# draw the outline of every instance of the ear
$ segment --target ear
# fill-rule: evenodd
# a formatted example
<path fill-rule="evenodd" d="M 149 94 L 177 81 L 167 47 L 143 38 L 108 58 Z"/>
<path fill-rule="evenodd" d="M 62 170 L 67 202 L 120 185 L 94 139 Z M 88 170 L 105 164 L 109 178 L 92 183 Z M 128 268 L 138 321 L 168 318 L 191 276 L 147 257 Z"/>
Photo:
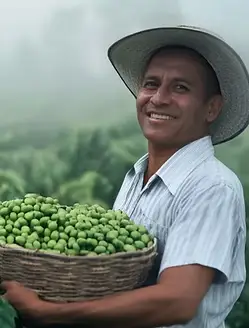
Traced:
<path fill-rule="evenodd" d="M 223 104 L 223 97 L 220 95 L 215 95 L 209 100 L 207 108 L 207 112 L 206 119 L 207 123 L 212 123 L 219 115 L 221 111 Z"/>

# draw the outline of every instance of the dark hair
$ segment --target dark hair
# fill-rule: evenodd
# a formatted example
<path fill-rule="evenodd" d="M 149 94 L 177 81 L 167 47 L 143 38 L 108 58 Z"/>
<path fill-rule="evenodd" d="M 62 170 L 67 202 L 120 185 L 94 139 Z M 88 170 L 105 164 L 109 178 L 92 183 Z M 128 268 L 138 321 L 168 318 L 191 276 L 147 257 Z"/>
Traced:
<path fill-rule="evenodd" d="M 208 62 L 200 53 L 193 49 L 185 46 L 173 45 L 169 45 L 171 46 L 165 46 L 160 48 L 156 50 L 151 54 L 146 66 L 147 69 L 149 63 L 154 56 L 159 53 L 163 51 L 180 51 L 178 50 L 185 52 L 190 53 L 196 58 L 197 58 L 200 63 L 204 69 L 204 73 L 203 76 L 205 80 L 206 94 L 206 98 L 207 100 L 211 98 L 212 96 L 217 95 L 221 95 L 221 91 L 219 82 L 216 74 L 214 70 L 210 64 Z"/>

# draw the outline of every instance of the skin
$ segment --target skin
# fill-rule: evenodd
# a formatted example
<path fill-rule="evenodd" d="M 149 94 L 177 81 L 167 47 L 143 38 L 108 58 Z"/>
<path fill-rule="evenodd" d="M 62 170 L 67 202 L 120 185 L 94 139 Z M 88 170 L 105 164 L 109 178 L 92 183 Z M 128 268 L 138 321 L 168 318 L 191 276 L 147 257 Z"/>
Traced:
<path fill-rule="evenodd" d="M 70 327 L 80 324 L 84 327 L 91 327 L 148 328 L 181 324 L 187 324 L 195 315 L 199 305 L 213 281 L 215 274 L 213 269 L 198 265 L 186 265 L 166 269 L 162 272 L 156 285 L 114 295 L 109 296 L 102 299 L 66 304 L 59 304 L 42 301 L 34 292 L 15 282 L 3 282 L 2 286 L 6 291 L 4 297 L 18 310 L 25 321 L 29 324 L 38 323 L 42 326 L 51 325 L 61 325 Z M 180 148 L 192 141 L 208 135 L 209 126 L 217 117 L 221 109 L 222 97 L 216 94 L 208 98 L 204 67 L 190 51 L 169 50 L 160 52 L 152 58 L 146 70 L 137 99 L 137 117 L 144 135 L 148 139 L 149 161 L 145 181 L 159 169 L 162 164 Z M 157 120 L 149 118 L 148 113 L 151 111 L 174 116 L 174 120 Z"/>

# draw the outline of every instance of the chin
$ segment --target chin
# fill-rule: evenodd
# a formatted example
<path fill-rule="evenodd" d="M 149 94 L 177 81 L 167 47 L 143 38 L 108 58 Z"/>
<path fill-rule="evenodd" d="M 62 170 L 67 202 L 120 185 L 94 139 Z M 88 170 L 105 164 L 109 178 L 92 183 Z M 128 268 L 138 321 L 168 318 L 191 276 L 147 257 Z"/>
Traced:
<path fill-rule="evenodd" d="M 157 145 L 164 146 L 172 144 L 174 140 L 173 136 L 167 136 L 159 134 L 151 133 L 147 133 L 145 132 L 143 133 L 145 137 L 148 141 L 149 143 Z"/>

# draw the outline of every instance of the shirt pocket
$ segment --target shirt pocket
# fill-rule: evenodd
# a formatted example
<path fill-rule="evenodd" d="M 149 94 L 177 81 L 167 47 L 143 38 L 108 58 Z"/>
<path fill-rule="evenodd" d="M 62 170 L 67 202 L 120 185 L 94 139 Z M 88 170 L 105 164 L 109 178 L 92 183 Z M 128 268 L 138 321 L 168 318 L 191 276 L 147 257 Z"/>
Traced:
<path fill-rule="evenodd" d="M 168 236 L 169 228 L 167 224 L 167 221 L 160 222 L 160 217 L 156 214 L 158 213 L 152 214 L 150 214 L 140 208 L 136 211 L 136 216 L 132 219 L 138 224 L 140 224 L 145 226 L 149 232 L 157 238 L 158 250 L 159 255 L 162 255 L 163 252 L 167 241 Z"/>

